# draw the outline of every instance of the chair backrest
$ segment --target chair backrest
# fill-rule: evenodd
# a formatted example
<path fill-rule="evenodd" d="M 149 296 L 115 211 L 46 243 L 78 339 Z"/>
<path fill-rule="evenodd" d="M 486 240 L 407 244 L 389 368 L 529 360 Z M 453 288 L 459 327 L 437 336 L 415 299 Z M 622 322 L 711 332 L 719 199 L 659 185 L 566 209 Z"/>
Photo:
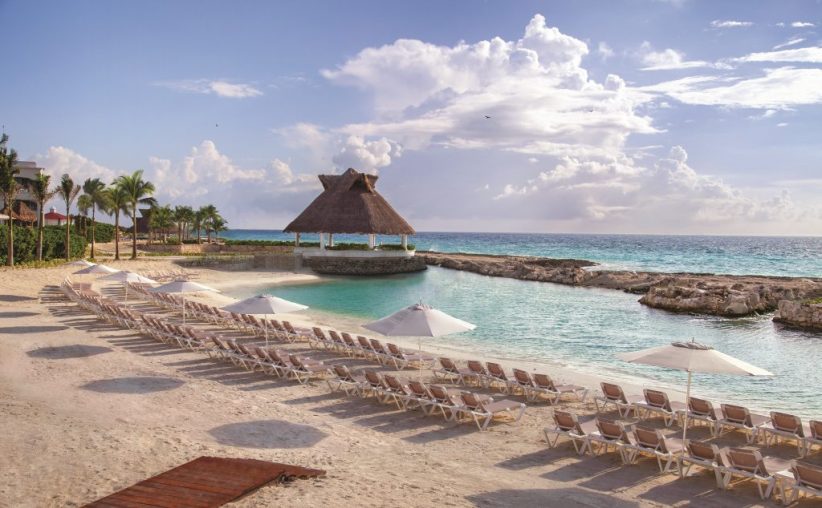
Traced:
<path fill-rule="evenodd" d="M 371 346 L 367 338 L 362 336 L 357 336 L 357 340 L 359 344 L 362 348 L 370 350 Z"/>
<path fill-rule="evenodd" d="M 323 330 L 318 327 L 313 327 L 312 330 L 317 339 L 324 341 L 328 340 L 323 331 Z"/>
<path fill-rule="evenodd" d="M 622 426 L 617 422 L 601 418 L 597 418 L 596 423 L 598 429 L 601 435 L 607 439 L 624 442 L 628 442 L 627 436 Z"/>
<path fill-rule="evenodd" d="M 485 368 L 480 361 L 470 360 L 467 363 L 469 369 L 473 372 L 477 374 L 484 375 L 488 374 Z"/>
<path fill-rule="evenodd" d="M 439 361 L 444 371 L 449 372 L 454 372 L 454 373 L 458 372 L 458 368 L 452 359 L 445 357 L 439 357 Z"/>
<path fill-rule="evenodd" d="M 646 403 L 651 406 L 663 409 L 663 410 L 670 411 L 671 407 L 668 397 L 666 393 L 658 390 L 650 389 L 644 389 L 643 391 Z"/>
<path fill-rule="evenodd" d="M 426 399 L 431 397 L 428 390 L 422 382 L 414 380 L 416 381 L 409 381 L 409 389 L 413 392 L 415 396 L 422 398 L 427 398 Z"/>
<path fill-rule="evenodd" d="M 382 388 L 384 385 L 381 376 L 375 371 L 369 369 L 364 371 L 365 377 L 367 382 L 373 387 L 377 387 Z"/>
<path fill-rule="evenodd" d="M 619 402 L 623 403 L 627 403 L 627 400 L 623 390 L 620 385 L 604 382 L 600 382 L 601 389 L 604 396 L 607 400 Z"/>
<path fill-rule="evenodd" d="M 795 434 L 796 436 L 804 437 L 804 433 L 801 420 L 800 418 L 794 415 L 780 412 L 772 411 L 770 413 L 771 419 L 771 423 L 776 430 Z"/>
<path fill-rule="evenodd" d="M 351 336 L 351 335 L 347 333 L 342 333 L 342 338 L 345 344 L 349 347 L 356 347 L 356 344 L 354 340 Z"/>
<path fill-rule="evenodd" d="M 379 353 L 383 353 L 386 351 L 385 350 L 382 344 L 379 340 L 375 339 L 370 339 L 369 341 L 372 349 L 377 352 Z"/>
<path fill-rule="evenodd" d="M 761 455 L 759 451 L 741 448 L 728 448 L 726 455 L 731 466 L 737 469 L 759 475 L 768 476 L 768 473 Z"/>
<path fill-rule="evenodd" d="M 689 455 L 692 457 L 707 461 L 715 462 L 719 460 L 716 451 L 715 445 L 700 441 L 687 441 L 686 447 Z"/>
<path fill-rule="evenodd" d="M 254 352 L 256 356 L 260 359 L 265 360 L 267 360 L 267 357 L 263 348 L 259 346 L 255 346 L 254 348 Z"/>
<path fill-rule="evenodd" d="M 662 451 L 666 451 L 664 448 L 664 438 L 659 434 L 657 429 L 653 429 L 637 426 L 633 431 L 637 444 L 642 447 Z"/>
<path fill-rule="evenodd" d="M 282 321 L 283 326 L 288 332 L 292 334 L 296 334 L 297 333 L 292 324 L 288 321 Z"/>
<path fill-rule="evenodd" d="M 444 403 L 452 403 L 451 398 L 447 391 L 443 386 L 439 385 L 429 385 L 428 389 L 430 393 L 434 398 L 437 402 Z"/>
<path fill-rule="evenodd" d="M 340 336 L 336 331 L 330 329 L 329 334 L 330 338 L 334 341 L 340 343 L 342 342 L 342 338 Z"/>
<path fill-rule="evenodd" d="M 388 386 L 392 390 L 398 392 L 404 392 L 405 388 L 403 384 L 396 377 L 392 375 L 387 374 L 383 376 L 383 378 Z"/>
<path fill-rule="evenodd" d="M 722 404 L 721 408 L 725 419 L 731 422 L 745 425 L 746 426 L 751 426 L 750 412 L 749 412 L 748 408 L 741 406 L 729 404 Z"/>
<path fill-rule="evenodd" d="M 513 371 L 514 377 L 517 383 L 522 386 L 527 386 L 531 387 L 535 385 L 529 373 L 526 371 L 520 369 L 514 368 Z"/>
<path fill-rule="evenodd" d="M 339 379 L 346 381 L 351 381 L 353 380 L 349 370 L 346 365 L 336 364 L 332 367 L 335 374 Z"/>
<path fill-rule="evenodd" d="M 809 423 L 811 433 L 811 437 L 816 440 L 822 440 L 822 420 L 811 420 Z"/>
<path fill-rule="evenodd" d="M 585 433 L 582 429 L 579 423 L 578 418 L 575 414 L 565 411 L 559 410 L 555 410 L 553 414 L 553 420 L 558 428 L 564 431 L 572 431 L 579 435 L 585 435 Z"/>
<path fill-rule="evenodd" d="M 497 363 L 491 362 L 487 362 L 486 364 L 489 373 L 494 377 L 500 379 L 506 380 L 507 377 L 501 365 Z"/>
<path fill-rule="evenodd" d="M 794 461 L 791 469 L 798 485 L 805 487 L 810 487 L 817 490 L 822 491 L 822 466 L 799 461 Z"/>
<path fill-rule="evenodd" d="M 302 369 L 304 366 L 302 360 L 299 356 L 293 354 L 289 354 L 288 356 L 290 363 L 299 369 Z"/>
<path fill-rule="evenodd" d="M 688 409 L 690 412 L 700 416 L 713 417 L 714 411 L 713 404 L 707 400 L 694 397 L 689 397 L 688 402 Z"/>
<path fill-rule="evenodd" d="M 557 391 L 553 379 L 549 375 L 545 374 L 541 374 L 535 373 L 533 376 L 533 380 L 537 387 L 549 390 L 550 391 Z"/>
<path fill-rule="evenodd" d="M 470 392 L 463 392 L 459 394 L 464 405 L 473 410 L 484 410 L 482 402 L 479 397 L 474 394 Z"/>
<path fill-rule="evenodd" d="M 284 358 L 280 355 L 279 351 L 270 348 L 267 352 L 270 359 L 274 362 L 279 366 L 283 367 L 287 367 L 288 365 Z"/>
<path fill-rule="evenodd" d="M 392 343 L 387 343 L 386 345 L 390 353 L 394 356 L 402 356 L 402 352 L 398 346 Z"/>

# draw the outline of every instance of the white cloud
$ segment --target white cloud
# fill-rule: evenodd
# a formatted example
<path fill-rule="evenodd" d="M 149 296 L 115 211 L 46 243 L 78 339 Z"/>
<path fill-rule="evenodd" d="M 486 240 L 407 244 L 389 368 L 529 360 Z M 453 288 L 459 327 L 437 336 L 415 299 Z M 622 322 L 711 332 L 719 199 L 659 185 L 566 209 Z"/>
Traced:
<path fill-rule="evenodd" d="M 785 127 L 789 125 L 787 122 L 779 122 L 781 123 L 777 123 L 776 126 L 782 128 L 780 127 Z"/>
<path fill-rule="evenodd" d="M 753 26 L 753 22 L 748 21 L 728 20 L 715 20 L 710 23 L 711 28 L 741 28 Z"/>
<path fill-rule="evenodd" d="M 614 56 L 614 50 L 605 42 L 603 41 L 598 43 L 597 52 L 603 61 L 608 59 Z"/>
<path fill-rule="evenodd" d="M 154 84 L 174 90 L 184 92 L 204 94 L 211 94 L 227 98 L 248 98 L 263 95 L 263 92 L 250 84 L 242 83 L 233 83 L 223 80 L 215 80 L 200 79 L 196 80 L 186 80 L 159 82 Z"/>
<path fill-rule="evenodd" d="M 795 21 L 791 23 L 791 27 L 796 28 L 810 28 L 815 27 L 815 24 L 810 22 L 796 21 Z"/>
<path fill-rule="evenodd" d="M 694 76 L 643 87 L 642 91 L 665 94 L 687 104 L 723 106 L 734 108 L 784 109 L 796 106 L 822 103 L 822 69 L 782 67 L 765 70 L 764 76 L 747 78 L 734 77 L 724 78 L 709 76 Z"/>
<path fill-rule="evenodd" d="M 320 185 L 316 175 L 303 173 L 299 174 L 295 174 L 289 164 L 279 159 L 275 159 L 271 161 L 271 166 L 275 182 L 279 184 L 281 189 L 288 192 L 297 192 L 309 189 L 318 189 Z"/>
<path fill-rule="evenodd" d="M 401 146 L 385 138 L 369 141 L 359 136 L 351 135 L 346 140 L 339 153 L 333 157 L 333 162 L 342 170 L 349 168 L 354 168 L 360 171 L 373 173 L 383 167 L 390 165 L 392 161 L 392 157 L 396 158 L 401 156 L 402 152 Z"/>
<path fill-rule="evenodd" d="M 797 38 L 793 38 L 783 43 L 777 45 L 773 47 L 774 50 L 778 50 L 787 47 L 802 43 L 807 39 L 799 37 Z"/>
<path fill-rule="evenodd" d="M 461 149 L 502 149 L 534 154 L 600 154 L 618 151 L 630 133 L 656 133 L 649 117 L 637 115 L 634 107 L 648 99 L 647 95 L 629 93 L 622 78 L 611 75 L 603 84 L 590 80 L 580 61 L 589 51 L 584 42 L 547 25 L 543 16 L 535 15 L 528 24 L 522 37 L 514 42 L 497 37 L 472 44 L 460 43 L 452 47 L 435 45 L 416 40 L 402 39 L 377 48 L 366 48 L 334 70 L 322 71 L 325 77 L 335 83 L 358 87 L 373 94 L 378 117 L 370 122 L 348 125 L 338 129 L 346 134 L 369 138 L 385 137 L 396 141 L 409 150 L 422 149 L 432 144 Z"/>
<path fill-rule="evenodd" d="M 646 65 L 641 70 L 646 71 L 669 70 L 697 68 L 705 67 L 716 68 L 726 68 L 727 66 L 723 64 L 717 64 L 701 60 L 686 60 L 684 53 L 670 48 L 659 51 L 654 51 L 650 43 L 646 41 L 640 47 L 638 55 L 643 65 Z"/>
<path fill-rule="evenodd" d="M 108 185 L 117 175 L 116 171 L 97 163 L 70 149 L 62 146 L 51 146 L 44 155 L 38 154 L 33 157 L 40 167 L 44 168 L 45 172 L 51 175 L 53 185 L 66 173 L 70 175 L 76 184 L 82 184 L 87 178 L 98 178 Z"/>
<path fill-rule="evenodd" d="M 787 49 L 776 51 L 752 53 L 742 57 L 734 59 L 734 61 L 743 62 L 786 62 L 809 63 L 822 63 L 822 47 L 811 47 Z"/>

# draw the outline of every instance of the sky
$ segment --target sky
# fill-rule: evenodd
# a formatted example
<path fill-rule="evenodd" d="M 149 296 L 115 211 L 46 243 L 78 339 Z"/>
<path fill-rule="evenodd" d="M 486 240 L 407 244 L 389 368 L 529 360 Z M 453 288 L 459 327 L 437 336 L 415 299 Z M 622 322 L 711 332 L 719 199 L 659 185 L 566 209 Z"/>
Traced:
<path fill-rule="evenodd" d="M 54 176 L 68 173 L 77 181 L 96 177 L 107 181 L 142 168 L 162 204 L 216 205 L 233 228 L 283 228 L 319 193 L 318 174 L 339 173 L 349 167 L 379 175 L 378 189 L 418 231 L 483 231 L 594 233 L 778 235 L 822 235 L 822 2 L 818 0 L 774 2 L 675 0 L 533 1 L 239 1 L 74 1 L 0 0 L 4 70 L 0 85 L 0 122 L 21 159 L 36 161 Z"/>

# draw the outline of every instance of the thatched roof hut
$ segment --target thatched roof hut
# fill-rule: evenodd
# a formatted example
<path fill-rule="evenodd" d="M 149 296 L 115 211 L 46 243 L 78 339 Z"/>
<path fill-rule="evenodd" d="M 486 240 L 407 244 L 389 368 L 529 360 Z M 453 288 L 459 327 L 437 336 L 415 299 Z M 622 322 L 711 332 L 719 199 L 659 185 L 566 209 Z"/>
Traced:
<path fill-rule="evenodd" d="M 295 219 L 285 228 L 284 232 L 303 233 L 332 233 L 406 235 L 415 234 L 414 230 L 390 205 L 375 189 L 378 176 L 362 173 L 350 168 L 341 175 L 319 175 L 324 191 Z"/>

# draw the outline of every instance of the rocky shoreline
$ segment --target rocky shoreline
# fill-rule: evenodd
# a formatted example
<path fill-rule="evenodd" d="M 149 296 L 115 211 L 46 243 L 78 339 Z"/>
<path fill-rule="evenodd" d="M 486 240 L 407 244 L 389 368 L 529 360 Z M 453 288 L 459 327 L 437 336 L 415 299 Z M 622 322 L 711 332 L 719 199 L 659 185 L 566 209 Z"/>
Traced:
<path fill-rule="evenodd" d="M 596 287 L 621 290 L 642 295 L 639 302 L 650 307 L 677 312 L 688 312 L 733 317 L 772 312 L 778 308 L 780 301 L 801 301 L 822 296 L 822 278 L 720 275 L 705 273 L 672 273 L 596 270 L 597 263 L 584 260 L 429 252 L 418 252 L 417 256 L 423 258 L 427 264 L 492 276 L 546 282 L 585 287 Z M 780 321 L 805 327 L 804 322 L 791 323 L 790 316 L 782 315 Z"/>

